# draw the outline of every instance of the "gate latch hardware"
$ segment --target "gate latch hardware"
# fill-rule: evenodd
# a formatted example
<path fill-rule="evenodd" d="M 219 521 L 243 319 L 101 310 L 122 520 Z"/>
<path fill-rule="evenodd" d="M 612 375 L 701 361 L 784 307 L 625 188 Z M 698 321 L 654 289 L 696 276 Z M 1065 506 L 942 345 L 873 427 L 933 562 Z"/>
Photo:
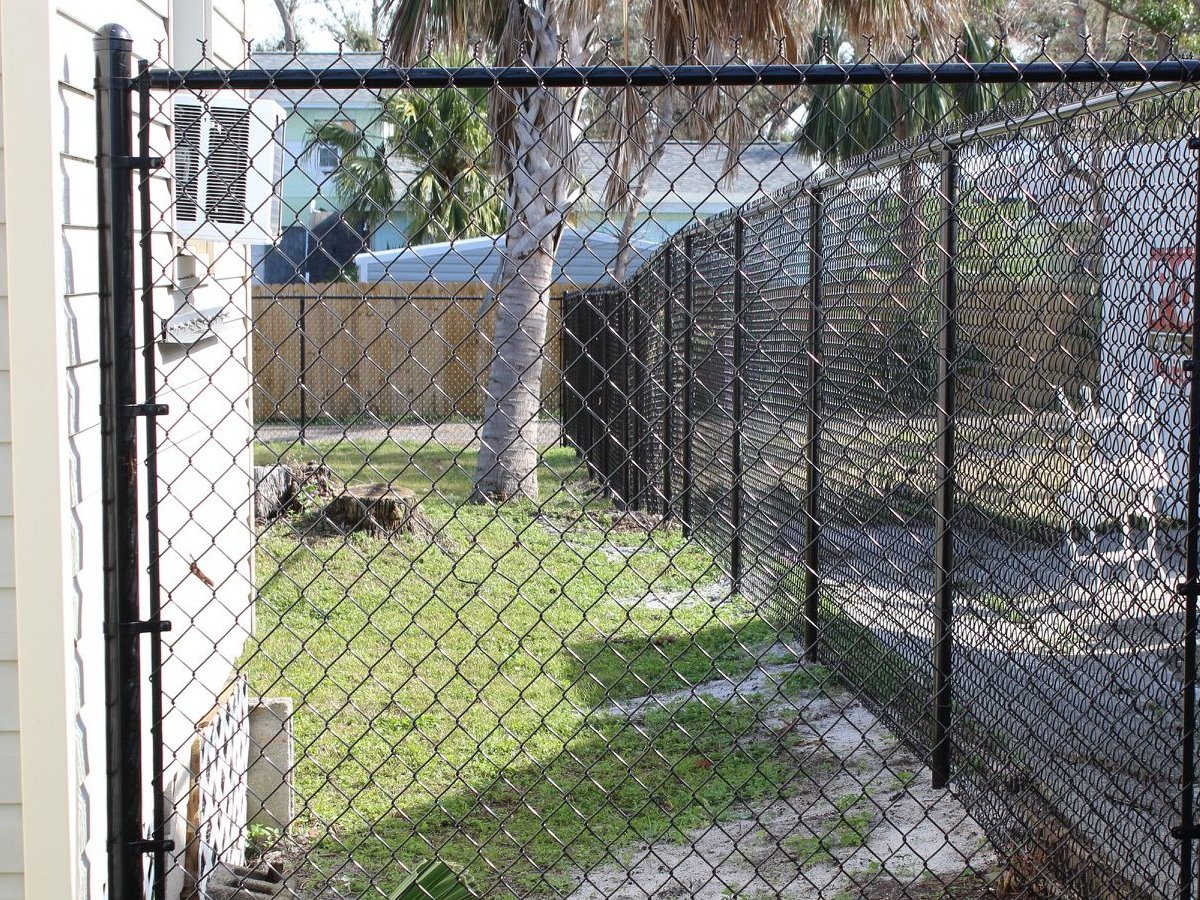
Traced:
<path fill-rule="evenodd" d="M 101 157 L 101 165 L 106 165 L 112 168 L 139 169 L 155 170 L 163 167 L 165 162 L 163 157 L 151 156 L 113 156 L 111 157 Z"/>
<path fill-rule="evenodd" d="M 1200 838 L 1200 824 L 1194 823 L 1190 825 L 1180 825 L 1172 827 L 1170 831 L 1171 835 L 1177 839 L 1182 840 L 1195 840 Z"/>
<path fill-rule="evenodd" d="M 123 622 L 114 627 L 110 625 L 105 625 L 104 630 L 105 635 L 110 637 L 121 634 L 162 633 L 172 631 L 172 621 L 159 619 L 157 620 L 143 620 Z"/>
<path fill-rule="evenodd" d="M 169 415 L 169 406 L 165 404 L 142 403 L 144 404 L 126 405 L 119 407 L 120 413 L 127 416 L 162 416 Z"/>
<path fill-rule="evenodd" d="M 1177 594 L 1184 597 L 1200 597 L 1200 584 L 1194 583 L 1190 583 L 1185 580 L 1180 580 L 1176 585 L 1175 589 Z"/>
<path fill-rule="evenodd" d="M 170 852 L 175 849 L 175 843 L 172 839 L 154 840 L 147 839 L 130 841 L 129 845 L 135 852 L 146 853 L 151 853 L 159 851 Z"/>
<path fill-rule="evenodd" d="M 1187 139 L 1187 149 L 1194 151 L 1200 150 L 1200 136 L 1192 136 Z"/>

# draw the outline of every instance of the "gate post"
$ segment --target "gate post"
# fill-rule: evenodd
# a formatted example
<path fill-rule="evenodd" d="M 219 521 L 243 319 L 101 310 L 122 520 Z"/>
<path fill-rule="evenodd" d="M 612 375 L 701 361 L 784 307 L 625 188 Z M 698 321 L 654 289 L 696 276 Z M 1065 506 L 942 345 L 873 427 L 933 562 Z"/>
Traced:
<path fill-rule="evenodd" d="M 934 667 L 933 692 L 935 719 L 932 752 L 933 787 L 942 788 L 949 783 L 951 764 L 952 675 L 953 559 L 953 535 L 955 455 L 955 430 L 957 258 L 957 154 L 953 148 L 942 151 L 942 230 L 939 249 L 940 261 L 939 345 L 937 375 L 937 444 L 936 453 L 938 470 L 934 578 L 935 612 L 933 647 Z"/>
<path fill-rule="evenodd" d="M 132 38 L 123 27 L 111 24 L 102 27 L 95 36 L 97 138 L 103 555 L 106 715 L 107 834 L 109 895 L 114 900 L 132 900 L 143 896 L 144 877 L 142 853 L 154 849 L 143 839 L 140 640 L 140 612 L 138 552 L 137 416 L 144 411 L 137 406 L 134 283 L 134 217 L 131 170 L 140 162 L 132 155 Z"/>
<path fill-rule="evenodd" d="M 822 331 L 824 326 L 823 289 L 824 266 L 821 221 L 823 214 L 822 191 L 818 188 L 812 192 L 809 207 L 810 220 L 809 261 L 810 295 L 808 389 L 808 411 L 806 453 L 806 502 L 804 643 L 806 659 L 815 663 L 818 655 L 819 578 L 818 574 L 820 531 L 819 517 L 821 402 L 823 355 Z"/>

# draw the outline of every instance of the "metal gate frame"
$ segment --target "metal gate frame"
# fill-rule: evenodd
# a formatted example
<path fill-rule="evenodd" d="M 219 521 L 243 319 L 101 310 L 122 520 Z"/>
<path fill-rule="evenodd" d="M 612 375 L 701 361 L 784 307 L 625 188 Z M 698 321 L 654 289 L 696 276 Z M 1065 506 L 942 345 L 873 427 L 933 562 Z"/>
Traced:
<path fill-rule="evenodd" d="M 964 63 L 920 64 L 701 65 L 415 68 L 235 70 L 202 67 L 185 72 L 150 68 L 144 61 L 133 74 L 133 40 L 123 26 L 103 25 L 95 37 L 98 200 L 105 674 L 108 886 L 112 900 L 143 900 L 147 895 L 146 855 L 153 856 L 151 897 L 164 900 L 166 855 L 173 847 L 166 834 L 161 740 L 162 698 L 155 681 L 162 657 L 161 636 L 171 625 L 160 618 L 156 454 L 157 418 L 170 412 L 155 401 L 150 175 L 164 160 L 148 156 L 151 89 L 274 90 L 520 87 L 803 86 L 898 85 L 1200 83 L 1200 60 Z M 1200 825 L 1195 820 L 1195 767 L 1198 598 L 1200 594 L 1200 267 L 1194 273 L 1191 347 L 1186 504 L 1186 569 L 1177 590 L 1185 605 L 1180 821 L 1170 832 L 1179 840 L 1179 898 L 1194 898 L 1194 841 L 1200 838 Z M 944 785 L 949 770 L 952 657 L 951 531 L 954 437 L 954 322 L 946 315 L 940 325 L 938 458 L 943 476 L 937 494 L 937 629 L 934 640 L 936 725 L 934 781 Z M 151 823 L 148 832 L 143 807 L 142 635 L 149 637 Z M 817 429 L 813 429 L 805 463 L 811 504 L 819 474 Z M 815 605 L 818 577 L 814 541 L 809 540 L 806 604 Z M 953 265 L 941 272 L 943 308 L 951 309 L 957 292 Z M 820 424 L 820 377 L 813 377 L 805 415 Z M 947 170 L 954 166 L 954 144 L 945 139 L 927 152 L 941 154 Z M 956 224 L 949 217 L 942 233 L 943 252 L 952 251 Z M 1197 171 L 1195 248 L 1200 259 L 1200 175 Z M 145 510 L 139 502 L 138 468 L 144 462 L 147 482 Z M 822 354 L 819 344 L 810 349 L 810 371 L 819 376 Z M 134 95 L 139 98 L 139 147 L 133 151 Z M 145 418 L 145 456 L 139 456 L 137 418 Z M 815 646 L 814 615 L 808 615 L 805 639 L 810 650 Z M 820 272 L 821 248 L 809 236 L 815 272 Z M 139 538 L 141 516 L 149 528 L 143 562 Z M 818 316 L 821 308 L 820 286 L 814 278 L 811 301 Z M 139 175 L 139 221 L 135 227 L 134 171 Z M 139 393 L 137 356 L 139 337 L 143 342 L 143 373 Z M 1188 149 L 1200 153 L 1200 134 L 1188 140 Z M 141 596 L 140 577 L 147 574 L 146 598 Z M 735 515 L 734 578 L 738 569 Z"/>

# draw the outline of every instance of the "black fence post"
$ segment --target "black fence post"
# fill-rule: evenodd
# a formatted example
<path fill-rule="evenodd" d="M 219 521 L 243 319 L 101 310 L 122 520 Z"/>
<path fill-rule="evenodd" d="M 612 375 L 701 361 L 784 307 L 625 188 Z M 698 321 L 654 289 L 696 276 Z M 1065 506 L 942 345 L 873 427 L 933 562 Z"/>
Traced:
<path fill-rule="evenodd" d="M 664 263 L 663 339 L 665 347 L 663 355 L 663 388 L 665 396 L 663 429 L 662 492 L 662 510 L 664 517 L 670 518 L 674 512 L 673 483 L 673 471 L 675 455 L 675 356 L 673 314 L 675 304 L 674 257 L 674 243 L 669 241 L 664 249 Z"/>
<path fill-rule="evenodd" d="M 308 420 L 307 415 L 307 350 L 306 327 L 307 299 L 306 294 L 302 293 L 300 298 L 299 305 L 298 337 L 299 341 L 299 367 L 298 378 L 299 400 L 299 440 L 302 445 L 305 441 Z M 304 287 L 308 288 L 307 280 Z"/>
<path fill-rule="evenodd" d="M 695 423 L 694 408 L 696 372 L 694 362 L 694 336 L 696 324 L 694 305 L 694 283 L 695 267 L 693 257 L 693 235 L 687 234 L 684 238 L 683 252 L 685 269 L 683 306 L 684 320 L 683 351 L 684 363 L 683 367 L 684 387 L 683 403 L 684 433 L 681 467 L 681 502 L 682 530 L 685 537 L 690 537 L 693 530 L 692 496 L 693 492 L 693 466 Z"/>
<path fill-rule="evenodd" d="M 144 878 L 142 854 L 146 849 L 142 831 L 142 764 L 138 515 L 137 392 L 134 232 L 132 173 L 136 161 L 132 151 L 132 38 L 120 25 L 105 25 L 95 36 L 98 200 L 103 556 L 106 708 L 108 888 L 112 900 L 133 900 L 142 896 Z"/>
<path fill-rule="evenodd" d="M 822 422 L 823 335 L 824 321 L 823 289 L 824 263 L 822 236 L 823 196 L 819 188 L 812 192 L 809 206 L 810 222 L 809 248 L 810 308 L 809 323 L 808 406 L 806 452 L 806 502 L 804 643 L 806 658 L 814 663 L 818 657 L 819 625 L 820 494 L 821 478 L 820 441 Z"/>
<path fill-rule="evenodd" d="M 733 431 L 731 442 L 731 458 L 732 478 L 730 511 L 731 525 L 730 555 L 732 592 L 740 593 L 743 575 L 743 544 L 742 535 L 743 471 L 742 448 L 743 417 L 744 311 L 744 218 L 738 214 L 734 220 L 734 272 L 732 314 L 733 320 L 732 351 L 733 361 L 732 406 Z"/>
<path fill-rule="evenodd" d="M 952 626 L 954 591 L 953 576 L 953 529 L 955 478 L 955 431 L 957 261 L 957 155 L 955 149 L 948 148 L 942 153 L 940 267 L 939 336 L 937 396 L 937 461 L 938 469 L 934 579 L 935 615 L 933 647 L 935 724 L 932 752 L 933 787 L 942 788 L 948 784 L 951 770 L 952 678 Z"/>

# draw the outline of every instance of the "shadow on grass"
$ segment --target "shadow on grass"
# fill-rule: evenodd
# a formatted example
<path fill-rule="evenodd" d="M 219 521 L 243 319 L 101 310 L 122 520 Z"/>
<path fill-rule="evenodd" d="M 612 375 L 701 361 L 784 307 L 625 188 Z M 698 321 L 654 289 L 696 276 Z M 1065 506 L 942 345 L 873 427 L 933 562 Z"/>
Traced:
<path fill-rule="evenodd" d="M 594 711 L 610 700 L 675 689 L 725 675 L 734 678 L 752 670 L 760 657 L 742 648 L 769 642 L 775 631 L 753 618 L 737 629 L 715 620 L 691 634 L 692 648 L 632 635 L 569 641 L 559 659 L 546 663 L 546 673 L 563 687 L 563 701 L 530 728 L 525 716 L 496 715 L 495 733 L 478 742 L 477 751 L 446 780 L 412 765 L 410 782 L 379 815 L 362 814 L 349 797 L 343 813 L 321 823 L 325 830 L 306 855 L 309 887 L 333 887 L 348 897 L 371 896 L 395 887 L 407 867 L 435 857 L 465 871 L 480 897 L 500 898 L 566 891 L 573 883 L 573 873 L 622 858 L 622 850 L 640 841 L 684 840 L 686 832 L 737 816 L 747 803 L 766 802 L 795 793 L 809 756 L 815 771 L 819 747 L 800 747 L 796 738 L 763 725 L 769 708 L 812 690 L 822 673 L 782 676 L 752 697 L 721 701 L 700 699 L 652 707 L 635 720 Z M 368 756 L 415 762 L 413 749 L 432 756 L 469 736 L 454 722 L 439 740 L 443 726 L 426 717 L 405 718 L 398 723 L 385 716 L 360 723 L 383 747 Z M 352 748 L 334 771 L 319 773 L 326 792 L 370 784 L 375 774 Z M 321 742 L 334 725 L 303 709 L 297 715 L 311 719 L 300 731 Z"/>
<path fill-rule="evenodd" d="M 385 439 L 380 441 L 358 441 L 345 439 L 337 441 L 313 441 L 303 445 L 290 441 L 255 443 L 254 460 L 256 465 L 269 465 L 282 462 L 306 462 L 319 461 L 327 465 L 345 482 L 355 484 L 382 482 L 412 490 L 419 499 L 436 497 L 452 504 L 466 503 L 470 496 L 478 452 L 458 447 L 447 447 L 432 441 L 422 444 Z M 542 499 L 550 499 L 566 485 L 586 479 L 587 471 L 573 449 L 558 447 L 543 451 L 539 471 Z"/>

